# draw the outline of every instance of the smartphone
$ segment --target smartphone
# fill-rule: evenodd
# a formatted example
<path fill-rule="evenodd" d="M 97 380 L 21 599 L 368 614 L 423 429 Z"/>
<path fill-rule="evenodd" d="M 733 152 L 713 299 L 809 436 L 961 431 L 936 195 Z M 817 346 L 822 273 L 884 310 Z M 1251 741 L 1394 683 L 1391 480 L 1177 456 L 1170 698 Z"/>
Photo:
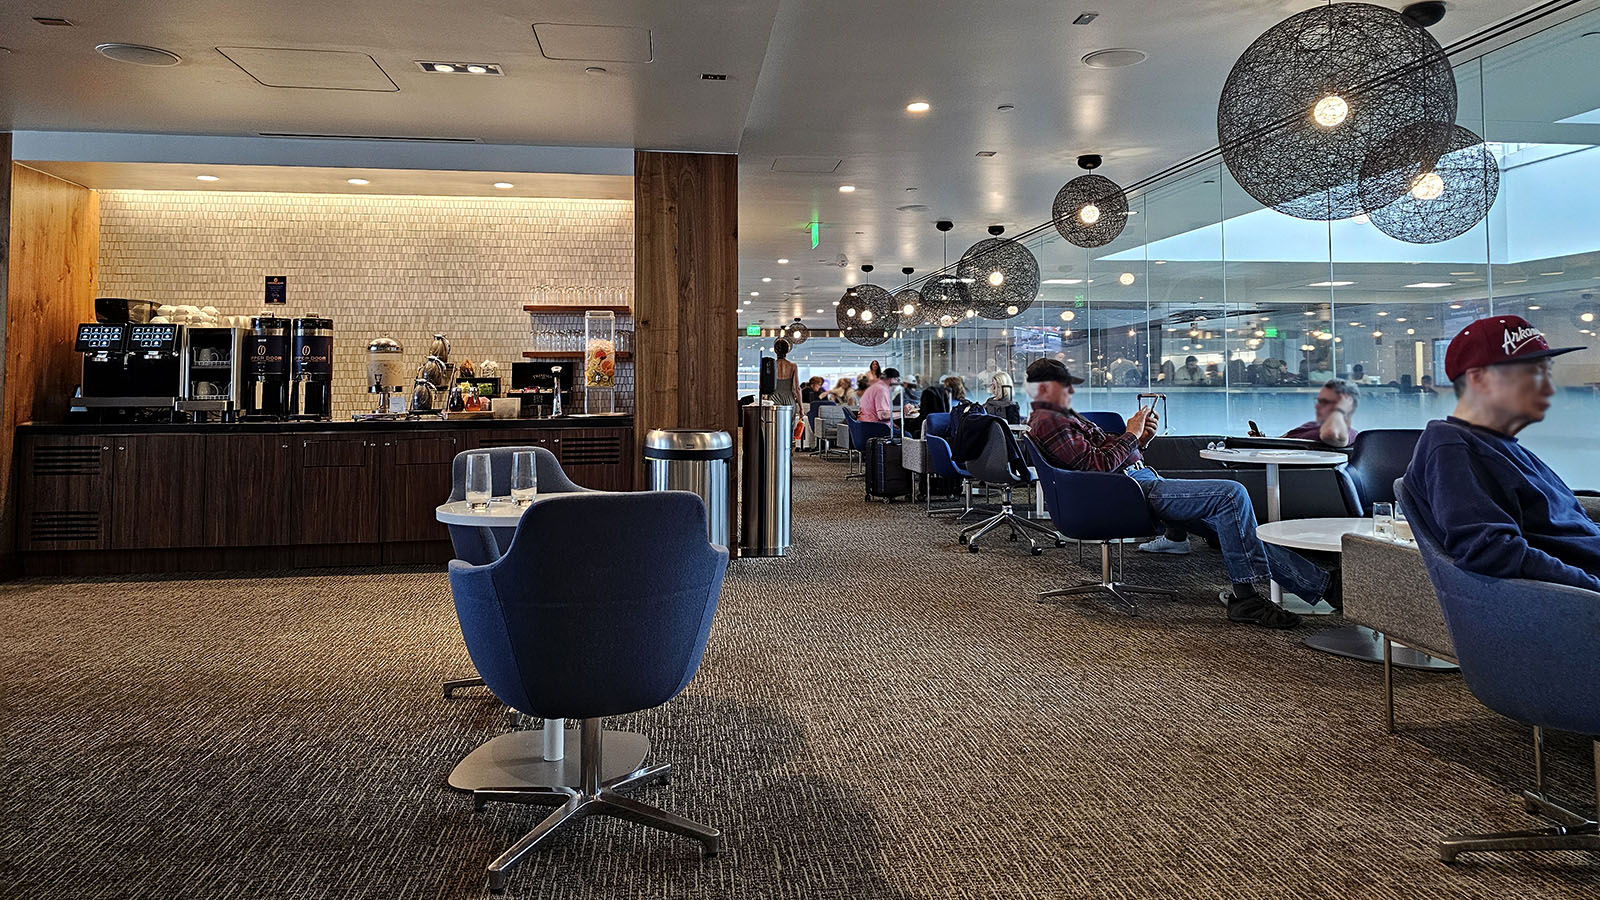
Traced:
<path fill-rule="evenodd" d="M 1162 427 L 1162 434 L 1170 434 L 1170 423 L 1167 416 L 1167 396 L 1163 393 L 1141 393 L 1137 395 L 1136 400 L 1143 407 L 1146 400 L 1153 401 L 1148 405 L 1153 409 L 1158 402 L 1160 406 L 1158 414 Z"/>
<path fill-rule="evenodd" d="M 1249 427 L 1249 434 L 1252 436 L 1256 436 L 1261 434 L 1259 427 L 1254 420 L 1246 420 Z"/>

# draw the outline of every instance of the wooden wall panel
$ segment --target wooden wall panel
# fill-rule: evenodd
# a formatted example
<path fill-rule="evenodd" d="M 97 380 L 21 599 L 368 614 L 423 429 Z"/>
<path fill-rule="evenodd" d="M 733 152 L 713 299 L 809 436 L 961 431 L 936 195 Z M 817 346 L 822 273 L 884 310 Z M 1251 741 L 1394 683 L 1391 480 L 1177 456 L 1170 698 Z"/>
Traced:
<path fill-rule="evenodd" d="M 636 440 L 641 441 L 652 428 L 685 427 L 718 429 L 737 436 L 737 157 L 732 155 L 644 152 L 635 153 L 636 405 Z M 648 484 L 641 462 L 636 483 L 643 488 Z"/>
<path fill-rule="evenodd" d="M 72 347 L 76 323 L 93 320 L 98 248 L 98 197 L 93 191 L 9 161 L 9 141 L 5 142 L 5 167 L 10 177 L 9 188 L 0 197 L 7 201 L 3 285 L 5 334 L 3 350 L 5 378 L 0 387 L 0 495 L 0 550 L 9 559 L 15 544 L 15 426 L 26 421 L 60 421 L 70 405 L 70 396 L 81 375 L 80 359 Z"/>

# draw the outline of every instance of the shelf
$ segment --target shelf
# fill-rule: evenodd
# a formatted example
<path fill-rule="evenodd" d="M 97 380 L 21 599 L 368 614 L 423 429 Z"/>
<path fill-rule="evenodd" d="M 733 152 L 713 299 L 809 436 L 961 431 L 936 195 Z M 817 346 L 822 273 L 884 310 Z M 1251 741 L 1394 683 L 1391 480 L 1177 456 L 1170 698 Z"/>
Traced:
<path fill-rule="evenodd" d="M 632 308 L 627 306 L 603 305 L 596 306 L 580 305 L 524 305 L 523 310 L 528 313 L 538 314 L 571 315 L 581 316 L 587 311 L 609 311 L 617 315 L 632 315 Z"/>
<path fill-rule="evenodd" d="M 532 359 L 581 359 L 585 355 L 583 351 L 523 351 L 522 357 Z M 617 361 L 630 361 L 633 355 L 631 351 L 617 351 L 614 355 Z"/>

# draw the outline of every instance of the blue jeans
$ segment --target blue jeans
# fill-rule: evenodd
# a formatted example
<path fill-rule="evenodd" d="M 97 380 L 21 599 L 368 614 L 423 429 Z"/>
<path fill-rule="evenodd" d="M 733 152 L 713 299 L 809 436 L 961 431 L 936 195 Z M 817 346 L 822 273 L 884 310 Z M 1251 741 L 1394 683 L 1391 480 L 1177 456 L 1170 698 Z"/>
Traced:
<path fill-rule="evenodd" d="M 1294 551 L 1274 545 L 1265 545 L 1256 535 L 1257 522 L 1247 491 L 1237 482 L 1219 479 L 1166 479 L 1147 469 L 1127 473 L 1139 482 L 1155 515 L 1164 522 L 1181 524 L 1204 522 L 1217 536 L 1230 581 L 1237 583 L 1259 583 L 1270 578 L 1309 603 L 1316 603 L 1327 589 L 1330 575 Z"/>

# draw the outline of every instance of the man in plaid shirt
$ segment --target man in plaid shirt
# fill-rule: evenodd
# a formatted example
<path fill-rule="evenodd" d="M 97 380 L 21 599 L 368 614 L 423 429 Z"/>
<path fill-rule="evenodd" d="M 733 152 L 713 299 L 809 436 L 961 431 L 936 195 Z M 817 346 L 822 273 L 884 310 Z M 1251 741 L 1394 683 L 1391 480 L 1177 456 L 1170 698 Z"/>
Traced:
<path fill-rule="evenodd" d="M 1028 437 L 1049 462 L 1063 469 L 1123 474 L 1138 481 L 1155 517 L 1165 522 L 1193 525 L 1202 522 L 1216 533 L 1233 590 L 1222 594 L 1231 621 L 1284 629 L 1299 625 L 1300 617 L 1271 603 L 1262 594 L 1272 578 L 1309 603 L 1323 599 L 1340 606 L 1338 575 L 1324 571 L 1291 550 L 1263 544 L 1256 535 L 1256 521 L 1249 497 L 1241 483 L 1218 479 L 1164 479 L 1144 463 L 1140 450 L 1156 433 L 1158 418 L 1153 408 L 1143 407 L 1132 415 L 1123 434 L 1110 435 L 1071 409 L 1074 385 L 1083 383 L 1058 360 L 1041 358 L 1028 366 L 1026 380 L 1033 397 Z"/>

